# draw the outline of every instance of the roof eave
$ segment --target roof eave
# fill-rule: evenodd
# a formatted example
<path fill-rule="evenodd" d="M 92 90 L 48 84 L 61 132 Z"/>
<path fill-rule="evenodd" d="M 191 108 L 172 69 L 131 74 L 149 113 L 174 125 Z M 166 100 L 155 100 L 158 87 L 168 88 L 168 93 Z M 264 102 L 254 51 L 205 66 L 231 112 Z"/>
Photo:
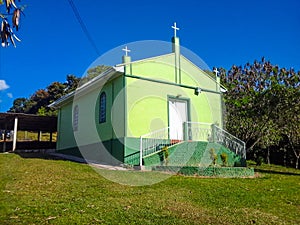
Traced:
<path fill-rule="evenodd" d="M 99 75 L 95 77 L 86 83 L 76 89 L 76 90 L 65 95 L 59 99 L 55 101 L 49 105 L 47 106 L 49 107 L 57 109 L 73 100 L 74 96 L 85 91 L 90 89 L 92 87 L 100 82 L 105 78 L 106 79 L 109 77 L 107 76 L 111 77 L 115 74 L 118 73 L 122 73 L 120 68 L 114 67 L 113 67 L 103 72 Z"/>

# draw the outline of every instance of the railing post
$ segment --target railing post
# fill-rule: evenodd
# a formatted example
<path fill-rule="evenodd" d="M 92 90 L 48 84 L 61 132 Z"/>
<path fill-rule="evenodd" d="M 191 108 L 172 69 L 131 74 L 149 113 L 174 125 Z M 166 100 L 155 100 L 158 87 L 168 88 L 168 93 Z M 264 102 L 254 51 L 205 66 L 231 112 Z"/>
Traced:
<path fill-rule="evenodd" d="M 188 141 L 189 139 L 188 126 L 188 122 L 184 122 L 183 124 L 184 134 L 184 141 Z"/>
<path fill-rule="evenodd" d="M 143 152 L 143 145 L 142 141 L 143 143 L 142 137 L 141 135 L 140 140 L 140 161 L 139 159 L 140 163 L 140 167 L 142 167 Z"/>
<path fill-rule="evenodd" d="M 212 142 L 215 143 L 216 141 L 216 128 L 214 124 L 211 125 L 212 137 Z"/>

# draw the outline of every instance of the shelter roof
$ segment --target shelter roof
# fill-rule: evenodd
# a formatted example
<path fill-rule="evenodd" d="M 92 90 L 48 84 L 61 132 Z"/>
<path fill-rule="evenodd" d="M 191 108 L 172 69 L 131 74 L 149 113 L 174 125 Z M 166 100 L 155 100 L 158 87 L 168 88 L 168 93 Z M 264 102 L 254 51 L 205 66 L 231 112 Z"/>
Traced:
<path fill-rule="evenodd" d="M 56 132 L 57 130 L 57 117 L 55 116 L 41 116 L 28 114 L 18 113 L 0 113 L 0 129 L 3 130 L 13 130 L 14 126 L 15 118 L 18 118 L 18 130 L 29 131 L 35 131 L 52 132 Z"/>

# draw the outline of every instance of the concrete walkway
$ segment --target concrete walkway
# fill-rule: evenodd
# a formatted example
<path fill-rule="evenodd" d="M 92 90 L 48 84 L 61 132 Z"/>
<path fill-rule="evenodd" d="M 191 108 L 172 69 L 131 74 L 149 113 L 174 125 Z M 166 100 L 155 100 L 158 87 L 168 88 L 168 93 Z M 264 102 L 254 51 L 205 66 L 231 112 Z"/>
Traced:
<path fill-rule="evenodd" d="M 128 169 L 121 166 L 117 166 L 109 165 L 104 163 L 100 163 L 95 161 L 90 160 L 86 160 L 82 158 L 74 156 L 62 154 L 54 152 L 50 152 L 52 153 L 46 153 L 49 155 L 60 158 L 76 162 L 84 163 L 88 163 L 88 164 L 93 166 L 99 168 L 110 170 L 118 170 L 125 171 L 130 170 L 132 169 Z"/>

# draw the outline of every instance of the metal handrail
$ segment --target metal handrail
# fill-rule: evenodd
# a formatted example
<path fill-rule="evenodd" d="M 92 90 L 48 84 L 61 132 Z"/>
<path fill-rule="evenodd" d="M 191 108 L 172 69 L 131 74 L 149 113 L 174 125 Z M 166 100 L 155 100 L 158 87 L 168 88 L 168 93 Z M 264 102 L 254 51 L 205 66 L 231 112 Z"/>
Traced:
<path fill-rule="evenodd" d="M 169 127 L 165 127 L 167 128 L 160 129 L 141 136 L 140 139 L 140 166 L 142 166 L 142 161 L 145 156 L 152 154 L 161 150 L 162 148 L 170 143 L 169 136 Z"/>
<path fill-rule="evenodd" d="M 206 133 L 207 139 L 203 141 L 206 141 L 213 142 L 221 144 L 229 149 L 236 154 L 241 156 L 244 159 L 246 159 L 246 146 L 245 142 L 239 139 L 233 135 L 221 128 L 211 123 L 210 123 L 188 122 L 187 123 L 186 128 L 187 130 L 188 138 L 194 140 L 199 140 L 199 136 L 197 132 L 201 131 L 202 133 L 202 139 L 203 137 L 203 133 Z M 207 126 L 211 126 L 208 129 Z M 202 128 L 205 127 L 206 125 L 206 128 Z"/>
<path fill-rule="evenodd" d="M 232 151 L 236 154 L 241 156 L 244 159 L 246 159 L 246 143 L 228 132 L 214 125 L 214 130 L 215 128 L 214 135 L 215 140 L 214 141 L 223 145 Z"/>
<path fill-rule="evenodd" d="M 226 147 L 236 154 L 241 156 L 244 159 L 246 159 L 246 146 L 245 142 L 244 142 L 233 135 L 212 123 L 189 122 L 185 122 L 184 127 L 184 141 L 204 141 L 218 143 Z M 171 128 L 168 127 L 140 136 L 140 151 L 132 155 L 139 154 L 139 163 L 141 167 L 142 165 L 143 158 L 151 154 L 161 151 L 164 146 L 168 146 L 172 144 L 169 138 L 169 133 L 170 129 Z"/>

